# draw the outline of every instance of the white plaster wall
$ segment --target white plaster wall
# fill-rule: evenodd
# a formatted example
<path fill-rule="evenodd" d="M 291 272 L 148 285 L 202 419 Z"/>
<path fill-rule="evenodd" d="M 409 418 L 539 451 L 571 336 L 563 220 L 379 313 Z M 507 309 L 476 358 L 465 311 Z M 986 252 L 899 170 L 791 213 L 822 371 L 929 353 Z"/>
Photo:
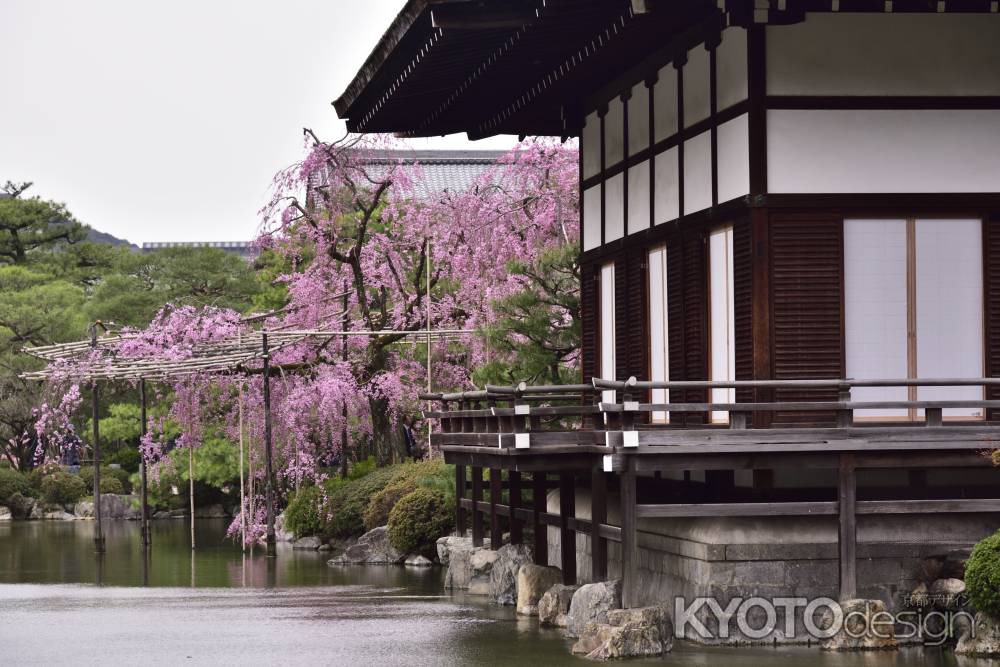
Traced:
<path fill-rule="evenodd" d="M 595 111 L 587 116 L 583 127 L 581 144 L 582 152 L 582 172 L 584 179 L 595 175 L 600 171 L 601 165 L 600 141 L 601 135 L 600 129 L 601 125 L 599 117 Z"/>
<path fill-rule="evenodd" d="M 748 98 L 748 77 L 747 56 L 748 50 L 746 29 L 739 27 L 730 27 L 722 32 L 722 41 L 716 49 L 716 66 L 717 108 L 721 111 Z"/>
<path fill-rule="evenodd" d="M 684 149 L 684 215 L 708 208 L 712 205 L 711 168 L 711 137 L 710 132 L 706 131 L 685 142 Z"/>
<path fill-rule="evenodd" d="M 620 238 L 624 235 L 624 175 L 620 173 L 606 180 L 605 185 L 605 244 Z"/>
<path fill-rule="evenodd" d="M 659 141 L 676 134 L 678 130 L 677 86 L 677 71 L 671 63 L 658 70 L 658 79 L 653 89 L 654 101 L 654 141 Z"/>
<path fill-rule="evenodd" d="M 684 108 L 683 112 L 684 126 L 687 127 L 706 118 L 710 115 L 710 53 L 702 46 L 698 46 L 688 52 L 688 62 L 684 65 L 683 74 Z"/>
<path fill-rule="evenodd" d="M 620 162 L 624 156 L 624 105 L 619 97 L 614 97 L 608 104 L 608 111 L 604 119 L 605 153 L 605 168 L 609 168 Z"/>
<path fill-rule="evenodd" d="M 585 190 L 583 194 L 583 223 L 582 242 L 583 250 L 590 250 L 597 247 L 601 244 L 601 188 L 599 184 Z"/>
<path fill-rule="evenodd" d="M 648 228 L 650 220 L 650 185 L 649 162 L 643 161 L 627 170 L 628 180 L 628 214 L 627 229 L 629 235 Z"/>
<path fill-rule="evenodd" d="M 748 116 L 744 114 L 719 126 L 717 130 L 718 201 L 723 202 L 748 194 L 750 190 Z"/>
<path fill-rule="evenodd" d="M 628 113 L 628 154 L 633 155 L 649 146 L 649 90 L 644 83 L 640 83 L 633 87 L 631 96 L 627 103 Z"/>
<path fill-rule="evenodd" d="M 654 159 L 654 224 L 661 224 L 679 218 L 679 150 L 675 147 L 658 154 Z"/>
<path fill-rule="evenodd" d="M 777 193 L 829 193 L 1000 192 L 1000 110 L 769 110 L 767 116 L 768 190 Z"/>
<path fill-rule="evenodd" d="M 1000 95 L 1000 14 L 923 13 L 903 14 L 811 13 L 805 22 L 799 24 L 767 26 L 767 93 L 779 95 Z"/>

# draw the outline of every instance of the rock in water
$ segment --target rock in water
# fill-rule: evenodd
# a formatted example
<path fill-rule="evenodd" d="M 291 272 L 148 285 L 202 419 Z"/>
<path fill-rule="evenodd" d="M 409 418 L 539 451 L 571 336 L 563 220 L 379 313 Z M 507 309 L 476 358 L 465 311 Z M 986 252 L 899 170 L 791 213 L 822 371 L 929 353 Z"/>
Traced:
<path fill-rule="evenodd" d="M 405 556 L 394 549 L 388 541 L 387 526 L 380 526 L 373 529 L 361 536 L 356 544 L 349 546 L 341 556 L 330 560 L 329 564 L 333 565 L 342 564 L 398 564 L 403 562 Z"/>
<path fill-rule="evenodd" d="M 74 507 L 73 513 L 80 519 L 89 518 L 93 518 L 94 514 L 94 503 L 91 501 L 78 501 Z"/>
<path fill-rule="evenodd" d="M 516 614 L 527 616 L 538 616 L 538 605 L 541 598 L 547 591 L 562 580 L 562 572 L 557 568 L 538 565 L 530 562 L 521 566 L 517 574 L 516 590 L 517 594 L 517 603 Z"/>
<path fill-rule="evenodd" d="M 955 649 L 955 654 L 979 657 L 1000 657 L 1000 620 L 992 618 L 981 613 L 976 613 L 973 633 L 973 627 L 967 628 L 960 638 Z"/>
<path fill-rule="evenodd" d="M 515 605 L 517 601 L 517 576 L 521 566 L 532 562 L 532 550 L 529 545 L 521 544 L 517 545 L 507 544 L 496 550 L 497 557 L 493 563 L 490 575 L 490 596 L 492 601 L 501 605 Z"/>
<path fill-rule="evenodd" d="M 316 550 L 323 544 L 321 539 L 317 536 L 306 536 L 294 541 L 292 544 L 292 548 L 296 550 Z"/>
<path fill-rule="evenodd" d="M 8 521 L 13 519 L 13 516 L 10 510 L 6 507 L 0 505 L 0 521 Z"/>
<path fill-rule="evenodd" d="M 673 649 L 674 628 L 669 608 L 663 605 L 640 608 L 608 610 L 608 624 L 617 627 L 623 627 L 631 624 L 639 626 L 654 626 L 658 629 L 663 652 L 669 652 Z"/>
<path fill-rule="evenodd" d="M 898 644 L 894 636 L 894 626 L 892 617 L 887 614 L 884 603 L 880 600 L 856 599 L 840 602 L 840 610 L 842 617 L 838 620 L 843 626 L 837 634 L 821 643 L 821 649 L 831 651 L 859 651 L 892 650 L 898 649 Z M 832 628 L 838 621 L 831 610 L 827 609 L 818 624 L 823 631 Z"/>
<path fill-rule="evenodd" d="M 582 631 L 580 638 L 572 648 L 573 653 L 585 655 L 588 659 L 599 660 L 606 660 L 622 658 L 658 656 L 664 653 L 664 648 L 659 627 L 655 625 L 630 622 L 620 626 L 593 622 L 589 622 Z"/>
<path fill-rule="evenodd" d="M 422 555 L 415 554 L 406 558 L 404 564 L 413 567 L 429 567 L 433 565 L 432 561 Z"/>
<path fill-rule="evenodd" d="M 29 519 L 36 504 L 34 499 L 23 495 L 18 492 L 16 492 L 8 498 L 7 505 L 14 519 Z"/>
<path fill-rule="evenodd" d="M 567 616 L 567 634 L 571 637 L 577 637 L 587 624 L 592 621 L 599 623 L 608 623 L 608 611 L 615 609 L 620 609 L 622 605 L 622 589 L 620 580 L 609 581 L 583 585 L 574 593 Z"/>
<path fill-rule="evenodd" d="M 124 519 L 130 506 L 121 495 L 113 494 L 102 494 L 100 497 L 100 503 L 102 519 Z"/>
<path fill-rule="evenodd" d="M 59 520 L 61 521 L 74 520 L 75 516 L 62 510 L 55 510 L 57 511 L 46 512 L 44 518 L 47 520 Z"/>
<path fill-rule="evenodd" d="M 539 622 L 544 625 L 549 625 L 559 627 L 567 627 L 567 616 L 574 593 L 578 590 L 579 586 L 571 585 L 556 584 L 543 594 L 538 603 L 538 610 Z"/>
<path fill-rule="evenodd" d="M 929 588 L 929 599 L 931 604 L 937 609 L 941 611 L 955 611 L 961 606 L 966 588 L 965 584 L 961 579 L 948 578 L 935 580 Z"/>

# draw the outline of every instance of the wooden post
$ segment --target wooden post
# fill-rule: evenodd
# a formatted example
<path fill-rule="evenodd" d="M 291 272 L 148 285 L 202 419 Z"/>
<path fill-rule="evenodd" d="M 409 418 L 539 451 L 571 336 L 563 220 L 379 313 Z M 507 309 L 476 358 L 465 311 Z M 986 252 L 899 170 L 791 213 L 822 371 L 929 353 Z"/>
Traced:
<path fill-rule="evenodd" d="M 509 493 L 509 501 L 510 513 L 509 520 L 510 540 L 511 544 L 523 544 L 523 523 L 516 515 L 517 510 L 521 508 L 522 504 L 522 495 L 521 474 L 519 471 L 508 471 Z"/>
<path fill-rule="evenodd" d="M 472 536 L 473 546 L 479 547 L 483 546 L 483 534 L 484 530 L 482 513 L 479 510 L 478 503 L 483 499 L 483 488 L 482 467 L 471 466 L 472 480 L 472 507 L 471 511 L 472 521 Z"/>
<path fill-rule="evenodd" d="M 841 453 L 839 472 L 839 548 L 840 570 L 840 597 L 841 601 L 855 598 L 857 594 L 856 560 L 857 556 L 856 507 L 856 474 L 854 453 Z"/>
<path fill-rule="evenodd" d="M 498 468 L 490 468 L 490 529 L 491 549 L 496 550 L 502 545 L 502 532 L 500 516 L 497 512 L 497 505 L 502 504 L 502 470 Z"/>
<path fill-rule="evenodd" d="M 592 470 L 591 496 L 591 516 L 592 520 L 591 535 L 592 581 L 596 582 L 605 581 L 608 576 L 608 565 L 607 540 L 600 533 L 600 525 L 607 523 L 606 477 L 601 464 Z"/>
<path fill-rule="evenodd" d="M 626 461 L 627 469 L 620 475 L 621 489 L 621 527 L 622 539 L 621 543 L 622 563 L 623 605 L 624 609 L 638 606 L 637 584 L 638 576 L 637 511 L 637 498 L 636 479 L 633 460 L 630 456 Z"/>
<path fill-rule="evenodd" d="M 95 378 L 92 382 L 92 431 L 93 467 L 94 471 L 93 482 L 94 512 L 95 522 L 94 543 L 96 552 L 100 554 L 105 553 L 105 540 L 103 532 L 101 504 L 100 481 L 100 452 L 99 429 L 99 399 L 98 382 Z M 91 342 L 91 350 L 97 350 L 97 321 L 90 326 Z"/>
<path fill-rule="evenodd" d="M 569 527 L 569 519 L 575 516 L 575 479 L 573 473 L 560 473 L 560 560 L 564 584 L 571 585 L 576 583 L 576 532 Z"/>
<path fill-rule="evenodd" d="M 141 542 L 144 549 L 149 549 L 151 545 L 151 534 L 149 520 L 148 495 L 147 464 L 144 456 L 141 456 L 140 477 L 141 515 L 140 529 L 141 533 Z M 140 417 L 141 421 L 140 430 L 141 438 L 147 434 L 147 396 L 145 379 L 140 379 L 140 394 L 141 404 Z"/>
<path fill-rule="evenodd" d="M 266 332 L 262 334 L 263 372 L 264 434 L 266 486 L 265 500 L 266 504 L 266 556 L 271 558 L 276 556 L 276 544 L 274 508 L 274 501 L 275 497 L 273 463 L 271 411 L 270 394 L 270 366 L 268 336 Z"/>
<path fill-rule="evenodd" d="M 342 479 L 346 479 L 348 474 L 348 451 L 349 447 L 347 430 L 348 414 L 345 400 L 341 406 L 342 425 L 341 436 L 340 467 L 340 474 Z M 347 332 L 349 323 L 348 317 L 349 301 L 349 284 L 345 279 L 344 286 L 342 304 L 343 311 L 342 322 L 342 330 Z M 348 358 L 348 349 L 347 351 L 348 338 L 345 332 L 341 338 L 341 361 L 346 365 Z"/>
<path fill-rule="evenodd" d="M 548 551 L 547 528 L 542 522 L 542 515 L 547 512 L 546 502 L 547 498 L 546 479 L 547 475 L 543 472 L 535 471 L 532 476 L 533 502 L 532 500 L 534 562 L 539 565 L 548 566 Z"/>
<path fill-rule="evenodd" d="M 458 535 L 464 537 L 466 533 L 466 511 L 462 503 L 466 495 L 466 469 L 464 465 L 455 465 L 456 477 L 456 531 Z"/>

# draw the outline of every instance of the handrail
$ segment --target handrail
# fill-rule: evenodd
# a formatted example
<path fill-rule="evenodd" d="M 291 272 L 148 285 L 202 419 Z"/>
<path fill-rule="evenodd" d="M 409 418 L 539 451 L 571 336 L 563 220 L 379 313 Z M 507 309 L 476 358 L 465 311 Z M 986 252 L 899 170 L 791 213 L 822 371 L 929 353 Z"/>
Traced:
<path fill-rule="evenodd" d="M 1000 378 L 915 378 L 893 379 L 861 379 L 845 378 L 790 380 L 744 380 L 722 381 L 640 381 L 632 377 L 625 381 L 609 380 L 594 377 L 592 381 L 595 388 L 610 390 L 619 390 L 628 388 L 645 389 L 677 389 L 754 388 L 768 389 L 793 388 L 829 389 L 848 388 L 946 386 L 1000 386 Z"/>

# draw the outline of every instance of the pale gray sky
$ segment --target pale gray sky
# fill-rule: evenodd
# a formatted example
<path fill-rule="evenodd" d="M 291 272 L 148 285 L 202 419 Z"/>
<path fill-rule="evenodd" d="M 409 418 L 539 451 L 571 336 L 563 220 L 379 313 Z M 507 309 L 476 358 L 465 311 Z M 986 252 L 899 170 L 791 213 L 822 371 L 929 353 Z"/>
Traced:
<path fill-rule="evenodd" d="M 136 243 L 158 240 L 250 240 L 258 226 L 257 210 L 263 205 L 273 173 L 302 156 L 302 127 L 310 126 L 326 139 L 340 137 L 345 129 L 330 103 L 342 91 L 405 1 L 385 0 L 0 0 L 0 180 L 35 181 L 34 194 L 63 201 L 82 222 Z M 515 140 L 509 136 L 471 143 L 458 135 L 421 142 L 416 147 L 469 148 L 507 148 Z"/>

